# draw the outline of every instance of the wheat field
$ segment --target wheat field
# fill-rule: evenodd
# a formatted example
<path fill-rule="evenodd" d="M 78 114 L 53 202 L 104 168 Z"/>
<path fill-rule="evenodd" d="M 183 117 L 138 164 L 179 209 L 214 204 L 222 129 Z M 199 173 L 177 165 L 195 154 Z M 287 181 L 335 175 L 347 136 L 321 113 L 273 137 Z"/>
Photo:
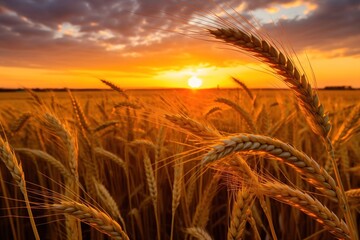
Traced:
<path fill-rule="evenodd" d="M 58 92 L 38 93 L 28 89 L 20 93 L 1 93 L 1 136 L 0 140 L 1 216 L 1 239 L 253 239 L 358 239 L 359 230 L 360 164 L 360 121 L 359 91 L 316 91 L 305 74 L 298 68 L 293 60 L 270 42 L 258 36 L 233 28 L 216 28 L 208 32 L 219 41 L 248 52 L 268 64 L 288 86 L 290 90 L 252 90 L 236 78 L 238 88 L 205 90 L 159 90 L 125 91 L 117 83 L 101 80 L 110 91 L 86 92 Z"/>

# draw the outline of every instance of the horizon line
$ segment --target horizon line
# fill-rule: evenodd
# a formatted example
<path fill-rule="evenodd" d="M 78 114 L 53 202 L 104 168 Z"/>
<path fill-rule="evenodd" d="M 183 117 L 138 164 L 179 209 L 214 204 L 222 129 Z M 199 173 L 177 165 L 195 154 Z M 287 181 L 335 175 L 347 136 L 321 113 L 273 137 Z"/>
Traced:
<path fill-rule="evenodd" d="M 113 89 L 109 88 L 68 88 L 64 87 L 52 88 L 40 88 L 37 87 L 33 88 L 0 88 L 0 92 L 7 92 L 26 91 L 26 89 L 29 89 L 36 92 L 53 91 L 55 91 L 60 92 L 69 90 L 72 91 L 113 91 Z M 185 88 L 157 87 L 150 88 L 152 87 L 148 88 L 122 88 L 123 90 L 128 91 L 141 91 L 168 90 L 190 90 L 195 91 L 200 90 L 235 90 L 240 88 L 242 87 L 228 87 L 220 88 L 222 87 L 204 88 L 189 88 L 183 87 Z M 316 90 L 360 90 L 360 88 L 354 88 L 350 86 L 326 86 L 322 88 L 316 88 Z M 260 87 L 258 88 L 250 88 L 248 89 L 257 90 L 292 90 L 289 88 L 272 88 L 266 87 L 262 88 Z"/>

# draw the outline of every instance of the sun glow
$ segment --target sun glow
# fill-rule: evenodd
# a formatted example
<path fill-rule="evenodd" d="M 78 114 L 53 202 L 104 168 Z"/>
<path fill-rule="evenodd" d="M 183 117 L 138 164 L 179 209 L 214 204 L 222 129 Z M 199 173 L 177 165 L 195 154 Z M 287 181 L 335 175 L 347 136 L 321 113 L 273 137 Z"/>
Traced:
<path fill-rule="evenodd" d="M 192 76 L 188 81 L 188 83 L 189 87 L 194 88 L 199 88 L 202 84 L 202 80 L 196 76 Z"/>

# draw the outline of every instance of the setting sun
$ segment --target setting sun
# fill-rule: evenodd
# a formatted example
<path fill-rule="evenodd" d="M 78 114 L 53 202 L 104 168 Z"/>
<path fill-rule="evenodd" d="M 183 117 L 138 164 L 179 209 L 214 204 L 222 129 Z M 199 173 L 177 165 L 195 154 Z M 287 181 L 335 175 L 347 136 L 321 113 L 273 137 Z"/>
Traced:
<path fill-rule="evenodd" d="M 202 80 L 199 78 L 195 76 L 192 76 L 188 81 L 188 85 L 192 88 L 199 88 L 202 84 Z"/>

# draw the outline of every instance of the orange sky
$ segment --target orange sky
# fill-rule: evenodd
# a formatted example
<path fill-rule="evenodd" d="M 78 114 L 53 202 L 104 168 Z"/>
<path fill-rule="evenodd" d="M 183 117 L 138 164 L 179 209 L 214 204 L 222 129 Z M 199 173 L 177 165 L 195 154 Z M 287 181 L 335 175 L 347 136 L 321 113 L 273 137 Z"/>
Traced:
<path fill-rule="evenodd" d="M 223 7 L 229 9 L 229 5 L 244 15 L 251 21 L 261 26 L 261 32 L 265 32 L 277 40 L 287 49 L 294 49 L 304 68 L 310 76 L 313 68 L 318 88 L 328 85 L 350 85 L 360 88 L 360 30 L 357 26 L 360 21 L 360 4 L 356 1 L 294 1 L 283 0 L 275 1 L 217 1 L 217 4 L 200 4 L 204 1 L 184 1 L 178 4 L 167 0 L 152 1 L 146 0 L 110 0 L 106 2 L 91 0 L 80 0 L 75 2 L 68 0 L 44 1 L 40 3 L 11 0 L 0 3 L 0 88 L 38 87 L 43 88 L 92 88 L 105 87 L 98 79 L 106 79 L 126 88 L 186 87 L 188 79 L 195 76 L 203 80 L 203 87 L 234 87 L 231 76 L 235 76 L 251 87 L 284 87 L 281 81 L 269 73 L 263 72 L 269 70 L 257 61 L 223 44 L 209 41 L 208 37 L 203 35 L 205 27 L 211 27 L 222 23 L 214 18 L 215 13 L 225 17 Z M 195 34 L 183 31 L 190 26 Z M 193 24 L 200 19 L 204 27 Z M 227 10 L 231 15 L 235 16 L 234 12 Z"/>

